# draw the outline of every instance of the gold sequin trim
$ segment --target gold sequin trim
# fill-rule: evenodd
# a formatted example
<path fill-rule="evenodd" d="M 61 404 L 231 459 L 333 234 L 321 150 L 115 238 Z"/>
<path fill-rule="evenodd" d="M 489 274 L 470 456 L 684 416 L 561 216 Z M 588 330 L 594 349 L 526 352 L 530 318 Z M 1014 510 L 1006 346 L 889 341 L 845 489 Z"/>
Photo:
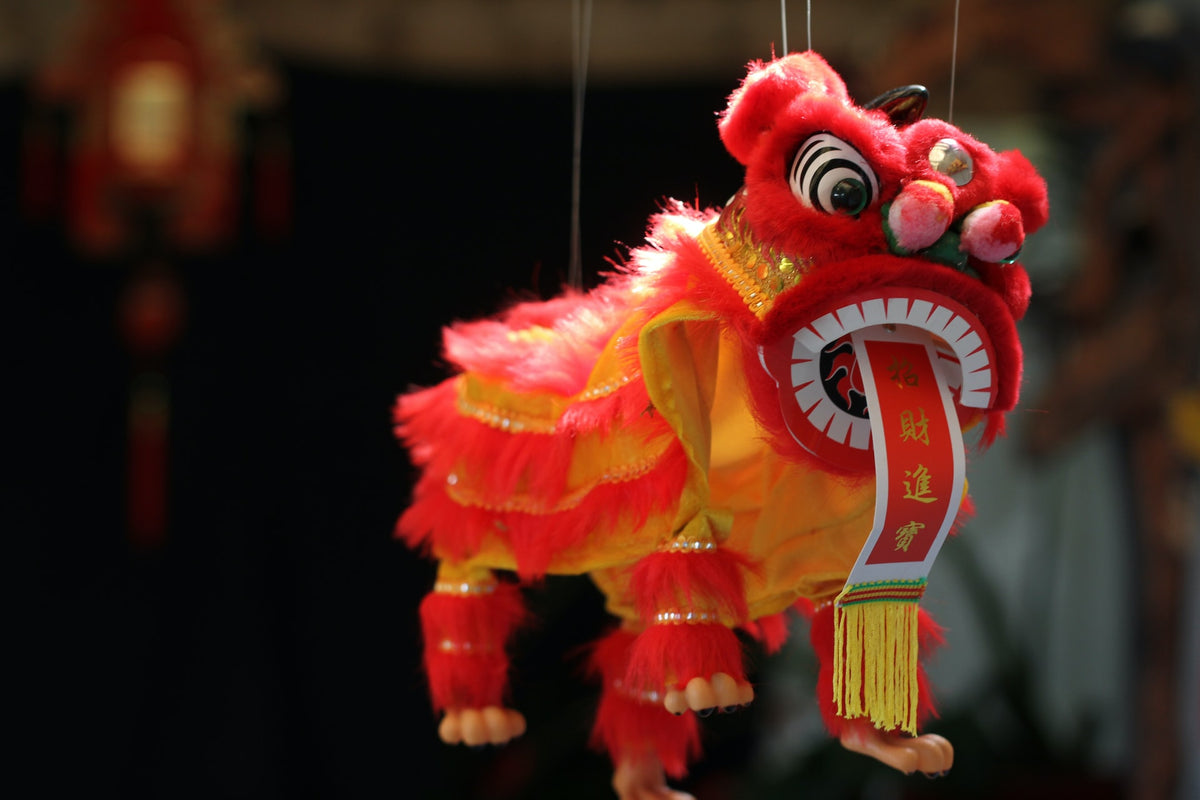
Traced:
<path fill-rule="evenodd" d="M 714 624 L 720 621 L 719 613 L 713 611 L 671 610 L 657 612 L 654 618 L 654 624 L 661 624 L 678 625 L 685 624 Z"/>
<path fill-rule="evenodd" d="M 717 543 L 710 539 L 701 539 L 693 537 L 678 536 L 668 542 L 664 543 L 658 547 L 660 552 L 683 553 L 713 552 L 718 548 Z"/>
<path fill-rule="evenodd" d="M 620 376 L 612 380 L 596 386 L 590 387 L 576 396 L 577 401 L 588 401 L 611 394 L 629 383 L 636 378 L 641 376 L 639 371 L 634 373 Z"/>
<path fill-rule="evenodd" d="M 614 679 L 611 684 L 614 690 L 629 698 L 638 702 L 649 704 L 657 704 L 663 701 L 664 695 L 660 691 L 652 690 L 646 690 L 640 691 L 631 688 L 627 688 L 621 679 Z"/>
<path fill-rule="evenodd" d="M 515 413 L 510 410 L 503 410 L 469 401 L 460 395 L 457 399 L 458 410 L 463 414 L 499 430 L 515 433 L 540 433 L 547 434 L 554 433 L 557 427 L 556 423 L 533 417 Z"/>
<path fill-rule="evenodd" d="M 468 655 L 489 653 L 494 651 L 494 647 L 482 645 L 468 641 L 457 641 L 449 639 L 443 639 L 437 643 L 437 649 L 441 652 L 447 654 Z"/>
<path fill-rule="evenodd" d="M 494 582 L 475 583 L 467 581 L 438 580 L 434 585 L 434 593 L 464 596 L 475 596 L 491 594 L 495 592 L 497 584 Z"/>
<path fill-rule="evenodd" d="M 641 477 L 657 466 L 661 453 L 629 464 L 616 465 L 603 473 L 595 483 L 567 494 L 557 503 L 549 505 L 538 499 L 525 495 L 514 496 L 502 503 L 486 503 L 472 497 L 459 487 L 459 477 L 453 473 L 447 476 L 446 491 L 452 500 L 460 505 L 469 506 L 495 512 L 515 512 L 539 515 L 548 515 L 570 510 L 578 506 L 590 492 L 600 485 L 627 482 Z"/>
<path fill-rule="evenodd" d="M 719 218 L 704 228 L 699 237 L 699 243 L 713 265 L 739 295 L 748 308 L 760 319 L 769 311 L 776 297 L 799 283 L 811 264 L 755 242 L 742 218 L 745 213 L 738 197 L 725 210 Z"/>

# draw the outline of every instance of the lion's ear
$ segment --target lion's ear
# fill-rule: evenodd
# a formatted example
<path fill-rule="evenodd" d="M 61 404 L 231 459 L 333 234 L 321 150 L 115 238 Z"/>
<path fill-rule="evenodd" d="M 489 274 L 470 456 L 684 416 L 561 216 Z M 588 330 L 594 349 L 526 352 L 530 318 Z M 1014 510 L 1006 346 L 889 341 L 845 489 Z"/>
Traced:
<path fill-rule="evenodd" d="M 748 165 L 759 142 L 771 131 L 776 119 L 798 97 L 807 93 L 835 97 L 849 104 L 849 98 L 843 81 L 820 56 L 811 52 L 793 54 L 764 64 L 760 61 L 750 63 L 746 77 L 739 88 L 732 93 L 718 125 L 722 141 L 729 152 L 743 165 Z"/>
<path fill-rule="evenodd" d="M 896 88 L 882 94 L 865 104 L 863 108 L 870 110 L 879 110 L 886 114 L 895 127 L 904 127 L 921 119 L 928 103 L 928 90 L 923 86 L 914 84 Z"/>

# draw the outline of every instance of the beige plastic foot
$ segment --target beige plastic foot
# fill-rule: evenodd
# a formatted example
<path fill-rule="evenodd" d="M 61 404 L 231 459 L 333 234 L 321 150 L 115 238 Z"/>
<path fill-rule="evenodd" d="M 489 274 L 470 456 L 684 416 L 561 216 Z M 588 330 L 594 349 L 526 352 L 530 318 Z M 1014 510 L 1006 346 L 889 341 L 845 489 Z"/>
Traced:
<path fill-rule="evenodd" d="M 447 710 L 439 726 L 439 737 L 447 744 L 464 744 L 471 746 L 490 744 L 503 744 L 525 733 L 526 724 L 524 717 L 517 711 L 496 706 L 489 706 L 481 709 L 472 708 Z"/>
<path fill-rule="evenodd" d="M 877 730 L 868 724 L 853 725 L 839 738 L 846 749 L 871 757 L 906 774 L 919 771 L 929 776 L 936 776 L 946 772 L 952 767 L 954 755 L 953 747 L 949 741 L 936 734 L 924 734 L 916 737 Z"/>
<path fill-rule="evenodd" d="M 673 714 L 680 714 L 690 709 L 705 714 L 715 710 L 732 710 L 753 702 L 754 694 L 753 688 L 747 683 L 740 683 L 727 673 L 717 672 L 709 678 L 697 677 L 688 682 L 683 690 L 672 689 L 667 692 L 664 701 L 664 707 Z"/>
<path fill-rule="evenodd" d="M 657 758 L 651 755 L 623 758 L 616 767 L 612 784 L 614 790 L 620 800 L 695 800 L 694 796 L 684 792 L 673 790 L 667 786 L 664 769 Z"/>

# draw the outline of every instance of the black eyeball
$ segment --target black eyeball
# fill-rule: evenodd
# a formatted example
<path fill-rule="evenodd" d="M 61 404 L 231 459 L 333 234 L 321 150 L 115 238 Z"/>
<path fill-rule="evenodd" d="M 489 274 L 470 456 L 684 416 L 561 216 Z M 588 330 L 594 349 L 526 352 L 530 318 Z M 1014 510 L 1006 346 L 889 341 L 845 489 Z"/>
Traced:
<path fill-rule="evenodd" d="M 830 214 L 858 215 L 872 204 L 879 192 L 877 177 L 862 155 L 850 144 L 827 132 L 823 132 L 807 138 L 797 152 L 791 167 L 790 186 L 795 197 L 805 206 Z"/>

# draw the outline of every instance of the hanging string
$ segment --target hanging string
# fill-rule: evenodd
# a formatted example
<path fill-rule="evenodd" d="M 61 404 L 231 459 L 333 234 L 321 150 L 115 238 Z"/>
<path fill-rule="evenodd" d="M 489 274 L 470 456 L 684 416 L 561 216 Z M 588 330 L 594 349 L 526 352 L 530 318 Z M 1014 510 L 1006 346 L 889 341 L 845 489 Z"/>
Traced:
<path fill-rule="evenodd" d="M 788 46 L 787 9 L 786 11 L 787 0 L 780 0 L 782 35 L 782 40 L 783 56 L 789 53 Z M 807 49 L 812 51 L 812 24 L 811 15 L 812 7 L 811 0 L 806 0 L 806 20 L 807 42 Z"/>
<path fill-rule="evenodd" d="M 806 18 L 807 40 L 807 48 L 810 52 L 812 49 L 812 5 L 811 0 L 806 0 Z"/>
<path fill-rule="evenodd" d="M 592 0 L 575 0 L 572 4 L 573 94 L 573 127 L 570 254 L 568 272 L 568 284 L 575 289 L 583 289 L 580 221 L 581 167 L 583 115 L 592 10 Z"/>
<path fill-rule="evenodd" d="M 953 33 L 952 44 L 952 56 L 949 89 L 949 105 L 947 117 L 947 122 L 953 123 L 953 108 L 954 104 L 958 39 L 959 25 L 959 8 L 960 0 L 955 0 Z"/>
<path fill-rule="evenodd" d="M 786 6 L 786 0 L 780 0 L 781 19 L 782 31 L 782 55 L 787 55 L 788 53 L 787 29 Z"/>

